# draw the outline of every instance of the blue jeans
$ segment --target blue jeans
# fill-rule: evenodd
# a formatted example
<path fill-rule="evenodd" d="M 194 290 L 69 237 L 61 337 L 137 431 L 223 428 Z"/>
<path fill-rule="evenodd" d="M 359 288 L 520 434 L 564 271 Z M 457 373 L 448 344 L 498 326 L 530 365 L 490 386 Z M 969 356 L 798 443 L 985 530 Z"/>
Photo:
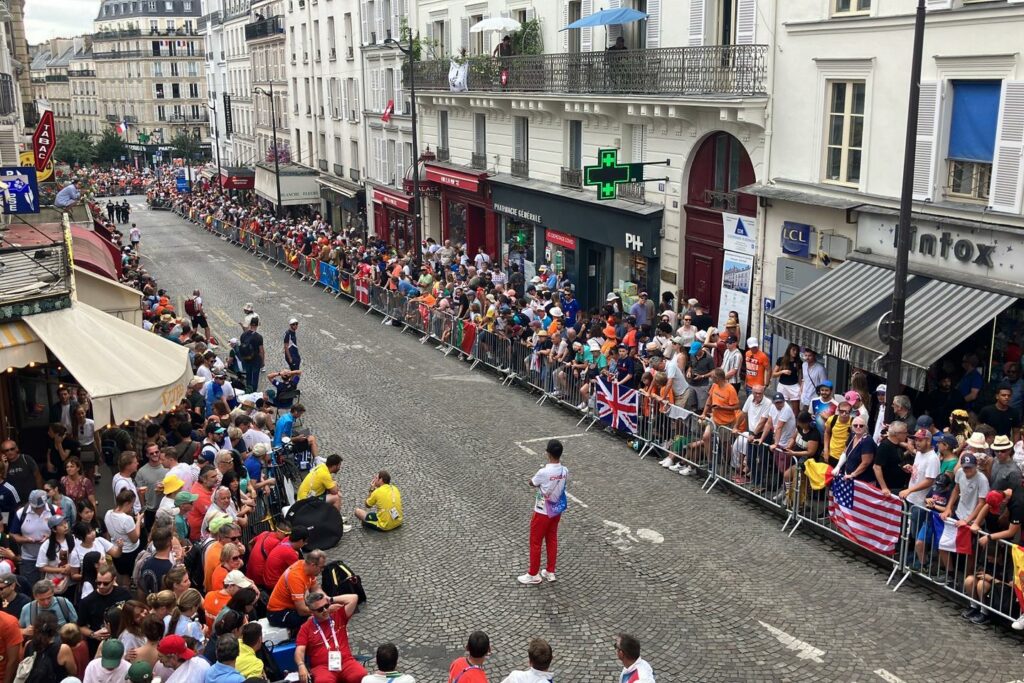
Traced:
<path fill-rule="evenodd" d="M 923 507 L 914 504 L 911 508 L 909 535 L 903 551 L 904 560 L 909 564 L 916 562 L 915 549 L 915 542 L 923 526 L 930 523 L 931 511 Z"/>

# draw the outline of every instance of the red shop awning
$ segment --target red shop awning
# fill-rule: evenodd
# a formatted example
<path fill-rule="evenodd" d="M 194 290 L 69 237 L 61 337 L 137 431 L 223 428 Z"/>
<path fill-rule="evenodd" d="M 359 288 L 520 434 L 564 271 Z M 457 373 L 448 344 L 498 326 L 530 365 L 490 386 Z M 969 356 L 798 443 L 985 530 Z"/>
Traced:
<path fill-rule="evenodd" d="M 373 194 L 373 200 L 384 205 L 407 213 L 411 212 L 412 201 L 413 197 L 409 195 L 392 190 L 389 190 L 375 186 Z"/>
<path fill-rule="evenodd" d="M 477 193 L 481 190 L 481 182 L 487 178 L 487 172 L 472 172 L 453 169 L 445 166 L 434 165 L 429 163 L 424 165 L 426 170 L 426 179 L 444 187 L 450 187 L 469 192 Z"/>
<path fill-rule="evenodd" d="M 75 264 L 98 275 L 117 281 L 121 271 L 120 255 L 117 247 L 97 233 L 74 223 L 71 227 L 73 258 Z M 34 246 L 43 246 L 63 240 L 62 226 L 58 223 L 48 223 L 31 225 L 12 223 L 4 239 L 6 245 L 18 248 L 30 248 Z"/>
<path fill-rule="evenodd" d="M 255 170 L 243 167 L 230 167 L 221 170 L 222 188 L 227 189 L 241 190 L 244 189 L 253 189 L 255 185 Z"/>

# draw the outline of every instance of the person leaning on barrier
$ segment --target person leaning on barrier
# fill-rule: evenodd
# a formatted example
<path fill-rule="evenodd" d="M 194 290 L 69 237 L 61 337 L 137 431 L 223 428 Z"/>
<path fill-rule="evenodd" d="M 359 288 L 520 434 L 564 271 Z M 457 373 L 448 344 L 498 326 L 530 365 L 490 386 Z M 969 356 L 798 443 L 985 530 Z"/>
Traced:
<path fill-rule="evenodd" d="M 802 470 L 804 463 L 808 460 L 817 460 L 820 454 L 822 446 L 822 437 L 816 426 L 815 421 L 811 413 L 805 410 L 798 415 L 796 421 L 796 433 L 792 445 L 782 450 L 787 459 L 787 465 L 783 477 L 783 490 L 774 499 L 777 503 L 789 505 L 792 501 L 792 487 L 796 473 Z"/>

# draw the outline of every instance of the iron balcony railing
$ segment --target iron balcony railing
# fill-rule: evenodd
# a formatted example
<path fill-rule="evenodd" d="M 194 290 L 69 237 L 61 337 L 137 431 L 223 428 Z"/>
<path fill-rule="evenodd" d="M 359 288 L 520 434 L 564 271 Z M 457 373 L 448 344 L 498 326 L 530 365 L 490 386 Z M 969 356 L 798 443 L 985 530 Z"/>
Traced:
<path fill-rule="evenodd" d="M 328 169 L 328 160 L 324 159 L 318 159 L 318 167 L 320 171 L 326 172 Z"/>
<path fill-rule="evenodd" d="M 67 74 L 71 77 L 95 77 L 95 70 L 89 69 L 80 69 L 78 70 L 69 70 Z"/>
<path fill-rule="evenodd" d="M 137 28 L 125 29 L 104 31 L 100 31 L 93 34 L 93 40 L 102 40 L 122 38 L 135 37 L 140 36 L 142 33 L 141 29 Z"/>
<path fill-rule="evenodd" d="M 279 16 L 274 16 L 247 24 L 244 26 L 245 38 L 248 41 L 265 38 L 284 33 L 284 28 L 283 17 Z"/>
<path fill-rule="evenodd" d="M 45 77 L 46 82 L 68 82 L 68 76 L 64 74 L 50 74 Z"/>
<path fill-rule="evenodd" d="M 646 204 L 645 191 L 645 184 L 641 182 L 639 183 L 626 183 L 618 185 L 616 189 L 618 198 L 635 203 L 642 204 Z"/>
<path fill-rule="evenodd" d="M 732 192 L 728 192 L 711 190 L 704 190 L 702 198 L 705 204 L 711 208 L 724 211 L 735 212 L 738 204 L 738 195 Z"/>
<path fill-rule="evenodd" d="M 487 170 L 487 159 L 486 154 L 471 153 L 471 168 L 479 170 Z"/>
<path fill-rule="evenodd" d="M 529 164 L 528 160 L 512 158 L 511 161 L 511 174 L 514 176 L 524 178 L 529 178 Z"/>
<path fill-rule="evenodd" d="M 18 247 L 3 238 L 3 231 L 0 232 L 0 313 L 8 306 L 41 298 L 69 296 L 71 290 L 66 249 L 64 242 L 57 242 L 29 247 Z"/>
<path fill-rule="evenodd" d="M 335 163 L 333 166 L 333 174 L 338 177 L 344 177 L 344 172 L 343 165 Z"/>
<path fill-rule="evenodd" d="M 177 114 L 173 114 L 167 117 L 167 121 L 171 123 L 199 123 L 208 121 L 208 116 L 206 113 L 202 113 L 198 115 L 187 114 L 189 115 Z"/>
<path fill-rule="evenodd" d="M 360 182 L 361 174 L 359 170 L 349 167 L 349 178 L 354 182 Z"/>
<path fill-rule="evenodd" d="M 449 148 L 445 147 L 436 147 L 436 155 L 437 161 L 442 162 L 446 162 L 450 161 L 450 152 Z"/>
<path fill-rule="evenodd" d="M 583 174 L 581 169 L 561 167 L 561 186 L 569 188 L 582 188 Z"/>
<path fill-rule="evenodd" d="M 581 94 L 718 95 L 750 96 L 766 94 L 767 59 L 768 47 L 764 45 L 679 47 L 641 50 L 546 54 L 495 58 L 488 56 L 468 57 L 468 91 L 558 93 Z M 423 90 L 450 91 L 449 73 L 450 60 L 416 62 L 416 88 Z"/>
<path fill-rule="evenodd" d="M 142 50 L 133 50 L 129 51 L 93 52 L 93 59 L 136 59 L 154 55 L 152 55 Z"/>

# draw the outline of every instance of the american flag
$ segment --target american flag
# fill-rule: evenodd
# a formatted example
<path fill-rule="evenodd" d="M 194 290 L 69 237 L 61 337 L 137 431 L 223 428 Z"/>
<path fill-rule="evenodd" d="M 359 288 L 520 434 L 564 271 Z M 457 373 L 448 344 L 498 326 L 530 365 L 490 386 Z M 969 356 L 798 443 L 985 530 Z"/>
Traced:
<path fill-rule="evenodd" d="M 596 401 L 599 419 L 608 423 L 612 428 L 627 431 L 634 434 L 637 430 L 638 406 L 639 393 L 635 390 L 598 377 L 597 383 Z"/>
<path fill-rule="evenodd" d="M 891 495 L 886 496 L 878 488 L 857 480 L 848 480 L 840 476 L 832 481 L 828 507 L 830 518 L 841 533 L 849 539 L 872 551 L 887 555 L 893 554 L 900 535 L 902 511 L 902 504 L 899 498 Z"/>

